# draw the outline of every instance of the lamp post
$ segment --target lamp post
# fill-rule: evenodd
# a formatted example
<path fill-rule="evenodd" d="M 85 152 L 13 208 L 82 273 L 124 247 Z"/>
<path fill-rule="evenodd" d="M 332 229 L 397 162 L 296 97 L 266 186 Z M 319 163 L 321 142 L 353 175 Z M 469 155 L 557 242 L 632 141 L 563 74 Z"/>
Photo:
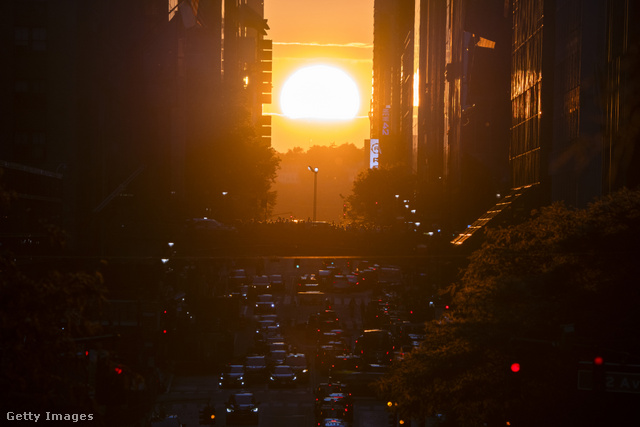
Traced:
<path fill-rule="evenodd" d="M 316 167 L 308 166 L 308 170 L 314 173 L 314 188 L 313 209 L 313 221 L 315 224 L 316 220 L 316 216 L 317 196 L 317 176 L 319 169 Z"/>

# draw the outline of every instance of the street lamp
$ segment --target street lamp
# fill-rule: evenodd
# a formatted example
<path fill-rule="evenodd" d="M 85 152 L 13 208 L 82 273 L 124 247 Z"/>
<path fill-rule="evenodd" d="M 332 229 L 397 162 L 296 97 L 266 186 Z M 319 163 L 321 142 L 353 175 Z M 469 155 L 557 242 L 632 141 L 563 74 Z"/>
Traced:
<path fill-rule="evenodd" d="M 316 167 L 308 166 L 308 170 L 314 173 L 314 188 L 313 209 L 313 221 L 315 224 L 316 220 L 316 216 L 317 196 L 317 176 L 319 169 Z"/>

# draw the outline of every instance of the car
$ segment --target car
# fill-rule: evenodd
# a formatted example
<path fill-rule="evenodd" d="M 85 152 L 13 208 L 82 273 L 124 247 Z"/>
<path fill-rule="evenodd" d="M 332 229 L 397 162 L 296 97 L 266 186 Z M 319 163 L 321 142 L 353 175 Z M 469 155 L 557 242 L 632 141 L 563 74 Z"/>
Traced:
<path fill-rule="evenodd" d="M 331 270 L 324 269 L 318 271 L 317 278 L 320 285 L 323 289 L 327 289 L 332 280 L 332 277 L 334 272 Z"/>
<path fill-rule="evenodd" d="M 259 301 L 255 303 L 253 312 L 255 317 L 266 315 L 271 315 L 276 314 L 276 306 L 274 302 L 265 302 Z"/>
<path fill-rule="evenodd" d="M 347 419 L 351 419 L 353 412 L 353 399 L 350 393 L 346 392 L 333 392 L 325 395 L 323 399 L 319 401 L 319 408 L 327 407 L 333 410 L 338 409 L 338 410 L 342 409 L 342 417 L 333 411 L 333 415 L 328 416 Z"/>
<path fill-rule="evenodd" d="M 264 316 L 260 316 L 256 322 L 257 326 L 256 327 L 256 333 L 261 333 L 267 330 L 269 326 L 274 326 L 278 328 L 280 327 L 278 320 L 274 318 Z"/>
<path fill-rule="evenodd" d="M 318 421 L 317 425 L 321 427 L 350 427 L 351 425 L 347 420 L 338 418 L 323 418 Z"/>
<path fill-rule="evenodd" d="M 230 395 L 226 403 L 226 424 L 259 424 L 259 403 L 257 402 L 253 393 L 249 391 L 240 391 Z"/>
<path fill-rule="evenodd" d="M 220 388 L 242 388 L 244 385 L 244 376 L 245 374 L 244 365 L 238 364 L 231 364 L 222 372 L 220 376 L 219 383 Z"/>
<path fill-rule="evenodd" d="M 344 354 L 345 350 L 343 345 L 340 343 L 330 343 L 330 344 L 318 346 L 316 353 L 316 361 L 315 359 L 316 366 L 322 374 L 329 374 L 330 369 L 332 364 L 335 357 L 339 355 Z"/>
<path fill-rule="evenodd" d="M 359 285 L 359 276 L 355 274 L 347 274 L 346 277 L 349 283 L 349 288 L 354 291 L 358 291 Z"/>
<path fill-rule="evenodd" d="M 229 277 L 229 282 L 233 285 L 237 285 L 237 286 L 245 284 L 247 284 L 248 280 L 246 273 L 244 269 L 235 269 L 230 272 Z"/>
<path fill-rule="evenodd" d="M 333 393 L 347 392 L 347 384 L 337 381 L 329 381 L 331 382 L 320 383 L 315 387 L 314 394 L 317 402 L 323 400 L 325 396 L 327 396 Z"/>
<path fill-rule="evenodd" d="M 284 292 L 285 288 L 284 282 L 283 278 L 281 274 L 273 274 L 269 276 L 270 282 L 270 286 L 273 292 Z"/>
<path fill-rule="evenodd" d="M 279 317 L 277 314 L 267 314 L 263 315 L 260 315 L 259 317 L 259 321 L 271 320 L 276 323 L 275 324 L 279 326 L 280 322 Z"/>
<path fill-rule="evenodd" d="M 339 274 L 341 275 L 334 275 L 333 278 L 331 285 L 331 289 L 335 292 L 342 292 L 346 291 L 350 289 L 351 285 L 347 277 L 348 276 L 343 275 Z"/>
<path fill-rule="evenodd" d="M 329 331 L 323 332 L 318 335 L 317 344 L 319 346 L 331 344 L 344 344 L 344 335 L 333 331 Z M 341 331 L 340 329 L 335 331 Z"/>
<path fill-rule="evenodd" d="M 280 365 L 280 364 L 284 363 L 285 359 L 286 359 L 287 351 L 285 350 L 276 349 L 274 350 L 270 350 L 268 357 L 268 361 L 270 365 Z"/>
<path fill-rule="evenodd" d="M 308 319 L 307 324 L 309 331 L 314 331 L 318 337 L 320 335 L 324 332 L 327 332 L 332 330 L 341 328 L 340 322 L 337 315 L 335 311 L 330 309 L 326 309 L 323 311 L 315 314 L 311 314 Z"/>
<path fill-rule="evenodd" d="M 281 330 L 279 325 L 272 324 L 260 329 L 256 330 L 255 341 L 256 345 L 263 347 L 267 350 L 269 343 L 276 342 L 280 342 L 284 340 Z"/>
<path fill-rule="evenodd" d="M 325 300 L 325 296 L 324 292 L 318 291 L 299 291 L 296 296 L 297 300 L 300 305 L 321 306 L 324 300 Z"/>
<path fill-rule="evenodd" d="M 339 354 L 335 356 L 330 365 L 329 374 L 332 378 L 339 381 L 343 381 L 348 378 L 351 374 L 356 373 L 361 371 L 362 363 L 361 359 L 359 356 L 349 353 L 342 354 Z"/>
<path fill-rule="evenodd" d="M 297 283 L 297 292 L 304 291 L 315 291 L 319 290 L 319 283 L 317 279 L 315 274 L 306 274 L 299 277 Z"/>
<path fill-rule="evenodd" d="M 252 281 L 252 286 L 255 291 L 257 295 L 264 294 L 269 294 L 271 286 L 269 276 L 263 275 L 254 275 Z"/>
<path fill-rule="evenodd" d="M 287 365 L 281 364 L 273 367 L 270 374 L 269 385 L 271 387 L 292 387 L 296 385 L 297 379 L 296 375 L 292 367 Z"/>
<path fill-rule="evenodd" d="M 284 363 L 290 366 L 296 374 L 297 380 L 300 383 L 307 383 L 309 380 L 309 368 L 306 356 L 304 353 L 292 353 L 287 355 Z"/>
<path fill-rule="evenodd" d="M 255 383 L 264 382 L 268 375 L 268 371 L 267 360 L 264 355 L 252 355 L 245 358 L 245 381 L 249 383 Z"/>
<path fill-rule="evenodd" d="M 266 302 L 275 304 L 275 302 L 274 298 L 272 294 L 259 294 L 261 295 L 257 295 L 256 300 L 258 302 Z"/>
<path fill-rule="evenodd" d="M 351 421 L 353 416 L 352 406 L 349 406 L 340 401 L 337 397 L 327 397 L 316 405 L 314 412 L 317 419 L 324 419 L 328 418 L 341 419 L 347 421 Z"/>
<path fill-rule="evenodd" d="M 269 351 L 282 350 L 286 350 L 288 349 L 288 345 L 283 341 L 278 341 L 276 342 L 272 342 L 268 343 Z"/>
<path fill-rule="evenodd" d="M 363 364 L 385 365 L 390 364 L 393 360 L 395 349 L 395 344 L 393 335 L 388 331 L 380 329 L 372 329 L 368 330 L 364 330 L 362 335 L 355 340 L 355 353 L 361 356 Z"/>

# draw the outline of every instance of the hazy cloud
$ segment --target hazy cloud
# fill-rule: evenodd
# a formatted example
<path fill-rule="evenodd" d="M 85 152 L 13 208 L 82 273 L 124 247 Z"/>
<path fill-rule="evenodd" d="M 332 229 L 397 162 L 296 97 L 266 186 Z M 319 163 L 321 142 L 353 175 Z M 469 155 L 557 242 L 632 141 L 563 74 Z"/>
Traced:
<path fill-rule="evenodd" d="M 349 43 L 328 43 L 306 42 L 273 42 L 274 45 L 289 46 L 304 46 L 327 47 L 339 47 L 358 48 L 369 49 L 373 48 L 373 44 L 361 43 L 357 42 Z"/>

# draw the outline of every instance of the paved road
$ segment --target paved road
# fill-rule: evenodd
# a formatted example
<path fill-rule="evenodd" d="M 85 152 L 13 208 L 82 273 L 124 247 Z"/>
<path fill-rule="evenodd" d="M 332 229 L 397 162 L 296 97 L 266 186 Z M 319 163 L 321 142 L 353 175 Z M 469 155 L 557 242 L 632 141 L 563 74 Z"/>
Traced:
<path fill-rule="evenodd" d="M 296 267 L 291 259 L 283 260 L 272 258 L 264 261 L 264 274 L 282 274 L 285 279 L 286 288 L 284 293 L 275 295 L 277 310 L 283 326 L 286 342 L 306 353 L 311 363 L 315 354 L 315 342 L 310 337 L 305 325 L 310 314 L 321 310 L 323 306 L 296 305 L 293 290 L 294 279 L 298 274 L 316 272 L 322 265 L 322 260 L 310 258 L 300 260 L 300 269 Z M 260 427 L 309 427 L 317 425 L 314 415 L 315 398 L 313 392 L 314 387 L 318 382 L 327 381 L 326 377 L 320 375 L 311 364 L 311 382 L 307 385 L 299 385 L 293 389 L 269 389 L 266 384 L 254 385 L 246 388 L 254 393 L 260 404 Z M 227 425 L 225 403 L 232 391 L 219 389 L 217 383 L 218 377 L 210 375 L 175 376 L 167 393 L 158 398 L 158 406 L 165 414 L 178 415 L 182 423 L 189 427 L 199 426 L 199 411 L 208 403 L 215 406 L 218 419 L 217 425 Z M 362 321 L 359 307 L 369 302 L 370 292 L 359 292 L 351 294 L 328 294 L 333 308 L 337 313 L 342 323 L 342 327 L 352 342 L 362 329 Z M 353 427 L 388 427 L 388 415 L 384 403 L 371 396 L 354 396 L 354 418 Z M 236 333 L 234 347 L 234 356 L 240 359 L 251 351 L 253 346 L 254 327 L 251 323 L 252 313 L 251 307 L 247 306 L 243 311 L 246 318 L 246 327 Z M 245 268 L 248 274 L 255 274 L 255 263 L 248 265 L 237 265 L 237 268 Z M 355 300 L 357 309 L 351 314 L 349 302 Z M 348 260 L 337 261 L 346 263 Z"/>

